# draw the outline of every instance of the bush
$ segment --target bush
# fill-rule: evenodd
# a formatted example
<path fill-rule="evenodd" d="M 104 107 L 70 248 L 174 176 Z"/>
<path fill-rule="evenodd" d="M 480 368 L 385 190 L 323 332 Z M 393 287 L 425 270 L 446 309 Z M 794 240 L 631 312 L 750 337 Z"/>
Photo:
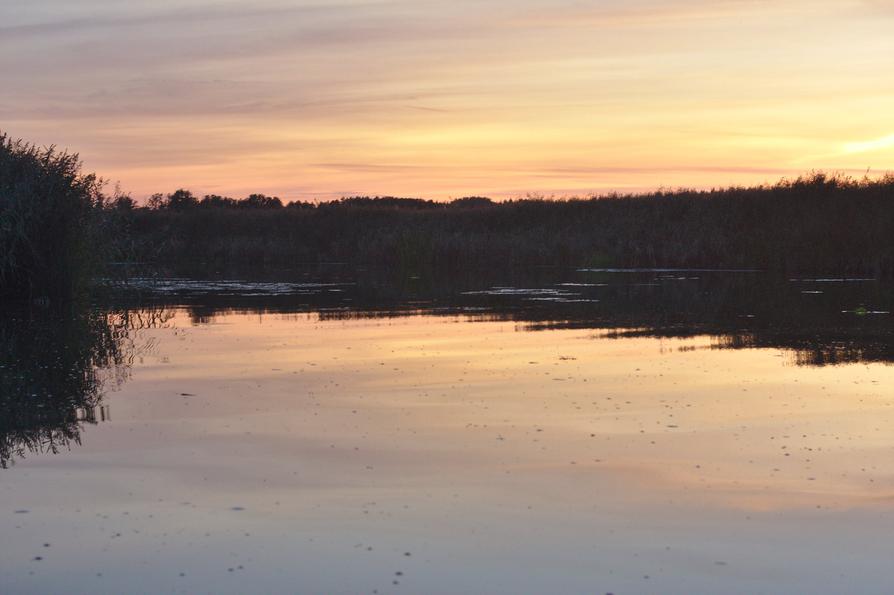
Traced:
<path fill-rule="evenodd" d="M 101 182 L 95 175 L 82 173 L 78 155 L 57 151 L 54 147 L 40 148 L 0 133 L 0 297 L 43 297 L 66 298 L 83 288 L 98 257 L 96 246 L 98 214 L 103 202 Z"/>

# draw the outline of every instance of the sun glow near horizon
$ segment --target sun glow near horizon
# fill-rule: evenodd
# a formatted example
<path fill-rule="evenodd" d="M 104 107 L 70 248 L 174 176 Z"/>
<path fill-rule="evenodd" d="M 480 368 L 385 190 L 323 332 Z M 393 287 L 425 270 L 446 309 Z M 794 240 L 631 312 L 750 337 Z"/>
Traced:
<path fill-rule="evenodd" d="M 140 197 L 181 187 L 237 196 L 258 190 L 291 199 L 329 198 L 354 194 L 383 194 L 445 198 L 476 194 L 502 197 L 528 194 L 563 195 L 682 186 L 704 187 L 766 182 L 816 169 L 851 172 L 884 171 L 894 165 L 894 81 L 883 75 L 894 67 L 894 10 L 888 2 L 865 0 L 805 2 L 675 0 L 578 2 L 463 0 L 453 3 L 349 0 L 326 2 L 263 0 L 249 5 L 221 0 L 82 2 L 6 0 L 0 9 L 0 62 L 6 83 L 0 91 L 0 124 L 10 135 L 78 150 L 88 167 Z"/>

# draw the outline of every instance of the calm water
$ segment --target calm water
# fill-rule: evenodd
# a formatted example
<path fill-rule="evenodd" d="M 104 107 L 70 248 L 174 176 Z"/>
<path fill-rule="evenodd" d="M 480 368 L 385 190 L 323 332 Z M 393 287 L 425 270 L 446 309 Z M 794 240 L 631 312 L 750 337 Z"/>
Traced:
<path fill-rule="evenodd" d="M 497 593 L 892 592 L 890 549 L 894 515 L 894 287 L 868 279 L 776 279 L 748 272 L 541 270 L 519 278 L 390 279 L 367 272 L 317 271 L 280 280 L 143 280 L 75 313 L 4 311 L 0 331 L 0 581 L 1 593 Z"/>

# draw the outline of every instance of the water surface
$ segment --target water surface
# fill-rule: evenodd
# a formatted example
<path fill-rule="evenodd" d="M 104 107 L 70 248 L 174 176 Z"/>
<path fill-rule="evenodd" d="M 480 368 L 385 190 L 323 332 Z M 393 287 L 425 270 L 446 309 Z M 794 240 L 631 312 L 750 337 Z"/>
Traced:
<path fill-rule="evenodd" d="M 498 593 L 889 592 L 892 577 L 887 546 L 894 523 L 894 352 L 891 286 L 871 280 L 815 278 L 771 279 L 753 272 L 667 271 L 541 271 L 522 279 L 381 279 L 362 272 L 314 272 L 283 280 L 175 279 L 135 281 L 130 289 L 76 313 L 10 312 L 4 316 L 0 436 L 0 591 L 5 593 L 266 592 L 325 593 Z"/>

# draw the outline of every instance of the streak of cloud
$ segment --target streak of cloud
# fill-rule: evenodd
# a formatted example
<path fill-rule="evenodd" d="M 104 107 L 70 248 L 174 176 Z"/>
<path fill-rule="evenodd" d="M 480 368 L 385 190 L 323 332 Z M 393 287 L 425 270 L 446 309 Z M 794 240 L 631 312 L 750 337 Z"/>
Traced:
<path fill-rule="evenodd" d="M 894 133 L 880 138 L 862 141 L 846 143 L 844 146 L 844 152 L 848 154 L 861 153 L 894 149 Z"/>
<path fill-rule="evenodd" d="M 865 169 L 862 154 L 870 151 L 878 170 L 894 159 L 883 133 L 894 128 L 894 80 L 882 75 L 894 68 L 890 3 L 878 1 L 659 0 L 457 0 L 449 4 L 432 0 L 261 0 L 251 3 L 217 0 L 41 0 L 5 0 L 0 6 L 0 126 L 13 135 L 79 150 L 89 166 L 140 195 L 181 186 L 234 194 L 258 190 L 293 198 L 333 195 L 345 191 L 441 197 L 529 190 L 546 194 L 664 186 L 706 186 L 765 181 L 813 168 Z"/>

